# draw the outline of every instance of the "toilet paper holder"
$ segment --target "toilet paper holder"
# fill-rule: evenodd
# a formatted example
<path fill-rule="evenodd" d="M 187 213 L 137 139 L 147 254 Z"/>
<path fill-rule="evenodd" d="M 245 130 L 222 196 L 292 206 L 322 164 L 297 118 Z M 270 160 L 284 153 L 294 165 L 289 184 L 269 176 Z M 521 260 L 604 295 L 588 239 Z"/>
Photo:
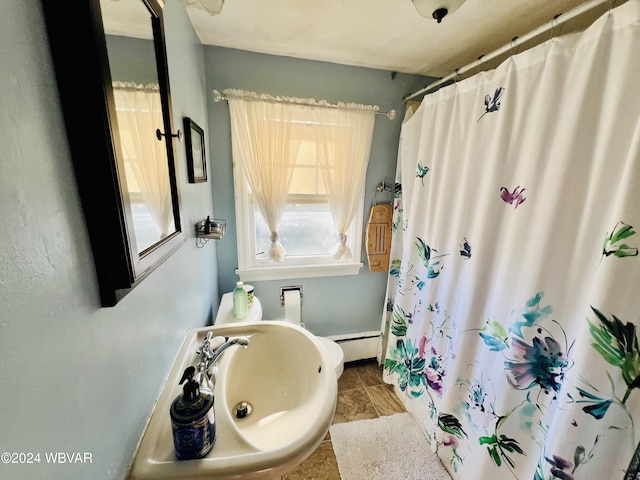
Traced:
<path fill-rule="evenodd" d="M 300 303 L 302 306 L 302 300 L 303 296 L 302 287 L 301 285 L 295 285 L 293 286 L 285 286 L 280 288 L 280 302 L 282 307 L 286 306 L 285 305 L 285 292 L 290 291 L 299 291 L 300 297 Z"/>

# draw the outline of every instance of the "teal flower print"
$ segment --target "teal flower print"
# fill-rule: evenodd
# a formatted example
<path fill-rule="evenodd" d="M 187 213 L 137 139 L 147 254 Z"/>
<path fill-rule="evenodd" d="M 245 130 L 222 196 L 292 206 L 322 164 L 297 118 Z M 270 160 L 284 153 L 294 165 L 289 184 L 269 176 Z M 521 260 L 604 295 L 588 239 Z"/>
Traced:
<path fill-rule="evenodd" d="M 528 344 L 514 337 L 512 344 L 511 351 L 515 358 L 505 361 L 505 367 L 508 371 L 508 379 L 515 388 L 521 390 L 528 390 L 538 384 L 546 393 L 559 391 L 566 371 L 570 366 L 570 362 L 557 341 L 550 336 L 540 337 L 533 337 L 532 343 Z M 540 334 L 542 329 L 537 329 Z"/>
<path fill-rule="evenodd" d="M 423 166 L 421 162 L 419 161 L 417 165 L 417 169 L 416 178 L 420 178 L 421 180 L 422 185 L 424 186 L 424 178 L 430 169 L 426 166 Z"/>
<path fill-rule="evenodd" d="M 389 273 L 389 275 L 396 277 L 399 277 L 401 270 L 401 260 L 399 259 L 395 259 L 391 261 L 391 265 Z"/>
<path fill-rule="evenodd" d="M 439 252 L 425 243 L 420 237 L 416 237 L 417 241 L 415 245 L 417 247 L 419 255 L 423 265 L 427 268 L 427 278 L 432 279 L 438 277 L 443 266 L 438 258 L 444 257 L 449 254 L 437 255 L 432 255 Z"/>
<path fill-rule="evenodd" d="M 418 348 L 414 347 L 410 339 L 406 339 L 406 343 L 401 338 L 397 342 L 396 347 L 390 350 L 390 357 L 385 360 L 384 368 L 387 372 L 398 374 L 398 386 L 403 391 L 408 389 L 410 394 L 414 397 L 419 397 L 425 392 L 422 387 L 426 386 L 424 375 L 425 359 L 418 355 Z"/>
<path fill-rule="evenodd" d="M 484 413 L 485 411 L 484 401 L 487 396 L 487 394 L 482 383 L 478 382 L 470 386 L 468 390 L 468 395 L 470 403 L 468 407 L 473 407 L 477 408 Z"/>
<path fill-rule="evenodd" d="M 427 310 L 433 312 L 440 313 L 440 309 L 439 304 L 436 300 L 435 304 L 430 304 L 427 306 Z"/>
<path fill-rule="evenodd" d="M 497 321 L 489 319 L 486 325 L 479 334 L 486 345 L 490 346 L 490 351 L 498 352 L 507 349 L 509 346 L 509 338 L 506 329 Z"/>
<path fill-rule="evenodd" d="M 587 400 L 577 400 L 576 403 L 587 403 L 590 405 L 583 407 L 583 411 L 598 420 L 602 419 L 605 415 L 612 403 L 612 399 L 604 399 L 594 394 L 588 392 L 578 387 L 576 387 L 581 397 Z"/>
<path fill-rule="evenodd" d="M 432 346 L 431 351 L 431 357 L 424 371 L 426 383 L 437 395 L 441 397 L 444 389 L 443 380 L 446 374 L 442 362 L 442 358 Z"/>
<path fill-rule="evenodd" d="M 393 334 L 397 337 L 404 337 L 407 332 L 407 323 L 411 323 L 412 314 L 406 314 L 402 308 L 396 305 L 393 310 L 392 317 L 392 323 L 391 330 Z"/>
<path fill-rule="evenodd" d="M 424 374 L 426 385 L 438 395 L 441 397 L 443 393 L 443 380 L 446 373 L 443 364 L 443 356 L 438 354 L 435 348 L 431 345 L 430 352 L 430 358 L 425 367 Z M 424 336 L 420 339 L 419 346 L 419 357 L 427 359 L 427 347 L 431 339 Z"/>
<path fill-rule="evenodd" d="M 524 320 L 514 322 L 509 329 L 510 332 L 522 338 L 522 327 L 531 327 L 538 323 L 541 320 L 553 313 L 553 309 L 551 305 L 547 305 L 543 307 L 539 306 L 544 296 L 544 292 L 539 292 L 531 298 L 527 300 L 525 310 L 521 315 Z"/>

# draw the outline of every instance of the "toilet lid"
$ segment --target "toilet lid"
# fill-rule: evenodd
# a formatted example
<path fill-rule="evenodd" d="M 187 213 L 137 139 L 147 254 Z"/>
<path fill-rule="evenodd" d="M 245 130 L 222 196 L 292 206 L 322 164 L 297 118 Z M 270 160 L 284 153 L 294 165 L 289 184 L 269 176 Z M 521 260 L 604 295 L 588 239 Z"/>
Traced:
<path fill-rule="evenodd" d="M 327 338 L 321 337 L 316 337 L 323 345 L 329 354 L 331 358 L 333 363 L 336 367 L 340 365 L 343 361 L 344 357 L 344 353 L 341 347 L 335 342 Z"/>

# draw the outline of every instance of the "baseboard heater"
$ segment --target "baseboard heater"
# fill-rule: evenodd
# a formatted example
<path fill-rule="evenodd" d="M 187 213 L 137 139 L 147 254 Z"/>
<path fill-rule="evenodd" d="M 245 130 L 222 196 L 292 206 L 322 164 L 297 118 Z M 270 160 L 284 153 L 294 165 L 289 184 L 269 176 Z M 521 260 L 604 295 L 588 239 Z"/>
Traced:
<path fill-rule="evenodd" d="M 337 342 L 344 352 L 344 362 L 349 362 L 377 357 L 378 353 L 381 332 L 377 331 L 370 331 L 351 334 L 333 336 L 327 337 Z"/>

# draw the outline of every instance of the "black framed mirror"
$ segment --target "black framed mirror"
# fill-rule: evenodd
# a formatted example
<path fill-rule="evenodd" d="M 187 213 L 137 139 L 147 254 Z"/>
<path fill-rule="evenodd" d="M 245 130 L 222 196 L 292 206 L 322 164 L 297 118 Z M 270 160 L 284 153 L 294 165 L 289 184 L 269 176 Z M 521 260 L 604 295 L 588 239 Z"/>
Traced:
<path fill-rule="evenodd" d="M 42 0 L 68 139 L 95 264 L 102 306 L 113 306 L 186 241 L 181 228 L 169 79 L 161 4 L 156 0 L 83 0 L 73 3 L 74 26 L 69 25 L 69 12 L 54 1 Z M 156 138 L 158 128 L 164 133 Z"/>

